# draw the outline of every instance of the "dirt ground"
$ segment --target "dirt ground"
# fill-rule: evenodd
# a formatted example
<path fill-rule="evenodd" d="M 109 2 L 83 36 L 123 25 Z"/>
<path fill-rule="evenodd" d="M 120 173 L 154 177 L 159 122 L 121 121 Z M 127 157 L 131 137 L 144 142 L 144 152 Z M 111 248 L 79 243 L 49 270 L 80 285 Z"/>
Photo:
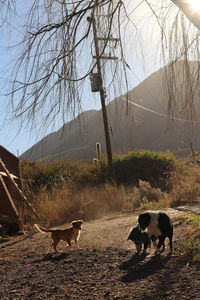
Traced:
<path fill-rule="evenodd" d="M 148 256 L 137 255 L 133 243 L 127 239 L 130 230 L 136 223 L 137 215 L 132 213 L 117 214 L 85 223 L 82 230 L 79 245 L 83 249 L 77 250 L 66 248 L 64 242 L 58 246 L 59 254 L 44 256 L 51 242 L 50 236 L 35 231 L 11 237 L 9 241 L 0 244 L 0 299 L 4 300 L 9 299 L 91 299 L 153 299 L 200 299 L 200 266 L 180 259 L 180 246 L 185 238 L 185 226 L 176 217 L 190 211 L 185 208 L 175 210 L 169 208 L 168 212 L 174 223 L 174 252 L 169 254 L 167 244 L 166 251 L 159 255 L 155 256 L 152 249 Z M 61 228 L 66 228 L 67 224 Z"/>

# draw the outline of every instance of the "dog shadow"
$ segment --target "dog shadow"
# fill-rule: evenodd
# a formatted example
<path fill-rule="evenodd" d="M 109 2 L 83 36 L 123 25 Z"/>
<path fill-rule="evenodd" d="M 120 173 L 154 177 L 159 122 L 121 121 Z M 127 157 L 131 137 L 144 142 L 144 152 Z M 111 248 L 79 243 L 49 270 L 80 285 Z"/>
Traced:
<path fill-rule="evenodd" d="M 45 255 L 40 259 L 35 260 L 31 263 L 36 263 L 44 261 L 50 261 L 54 262 L 55 260 L 55 262 L 60 261 L 67 258 L 70 254 L 68 253 L 61 253 L 59 254 L 49 253 Z"/>
<path fill-rule="evenodd" d="M 129 259 L 129 260 L 124 262 L 124 263 L 119 266 L 120 269 L 123 270 L 127 270 L 141 262 L 144 261 L 147 256 L 148 255 L 143 253 L 140 255 L 136 253 Z"/>
<path fill-rule="evenodd" d="M 169 260 L 171 256 L 171 252 L 166 255 L 167 256 L 155 255 L 152 256 L 148 259 L 147 255 L 137 258 L 135 254 L 131 259 L 124 263 L 123 264 L 120 268 L 121 269 L 127 270 L 127 273 L 123 276 L 121 277 L 121 281 L 125 283 L 128 283 L 142 279 L 144 279 L 153 274 L 156 273 L 165 266 L 165 265 Z"/>
<path fill-rule="evenodd" d="M 23 232 L 19 232 L 17 233 L 10 234 L 5 236 L 9 238 L 4 240 L 6 241 L 1 241 L 0 244 L 5 244 L 1 247 L 3 248 L 5 247 L 7 248 L 26 240 L 35 235 L 35 233 L 24 234 Z M 21 238 L 16 240 L 13 240 L 10 238 L 14 237 L 18 237 L 18 236 L 23 238 Z"/>

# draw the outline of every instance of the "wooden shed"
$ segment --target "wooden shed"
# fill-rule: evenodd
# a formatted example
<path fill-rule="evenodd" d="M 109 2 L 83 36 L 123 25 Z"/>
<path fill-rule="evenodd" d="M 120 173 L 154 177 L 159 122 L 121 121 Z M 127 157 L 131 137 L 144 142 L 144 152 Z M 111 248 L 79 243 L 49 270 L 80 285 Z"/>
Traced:
<path fill-rule="evenodd" d="M 0 147 L 0 224 L 8 227 L 6 228 L 11 228 L 16 231 L 20 229 L 23 222 L 23 217 L 19 212 L 23 210 L 23 207 L 28 206 L 35 215 L 37 214 L 32 207 L 26 198 L 21 190 L 20 162 L 19 158 L 12 154 L 8 150 L 1 146 Z"/>

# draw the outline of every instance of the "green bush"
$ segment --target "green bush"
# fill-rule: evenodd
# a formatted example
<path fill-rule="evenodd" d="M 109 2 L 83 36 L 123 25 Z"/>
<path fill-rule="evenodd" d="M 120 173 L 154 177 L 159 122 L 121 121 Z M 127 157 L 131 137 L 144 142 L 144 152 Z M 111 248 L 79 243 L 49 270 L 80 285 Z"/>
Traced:
<path fill-rule="evenodd" d="M 107 160 L 102 158 L 96 165 L 88 162 L 75 162 L 65 161 L 43 162 L 30 163 L 24 162 L 22 170 L 24 179 L 29 189 L 37 194 L 41 188 L 45 187 L 48 192 L 53 186 L 57 186 L 63 183 L 71 183 L 81 185 L 101 185 L 110 182 L 108 166 Z M 113 160 L 115 173 L 115 181 L 117 185 L 138 185 L 140 180 L 149 182 L 152 187 L 166 188 L 169 187 L 169 178 L 176 165 L 174 157 L 168 154 L 161 154 L 156 152 L 144 151 L 139 151 L 137 152 L 131 152 L 125 155 L 116 155 Z"/>
<path fill-rule="evenodd" d="M 137 152 L 131 152 L 125 155 L 115 156 L 114 161 L 114 165 L 116 180 L 118 184 L 134 184 L 138 185 L 139 180 L 146 181 L 150 183 L 152 187 L 169 188 L 169 178 L 172 172 L 176 169 L 176 165 L 175 158 L 170 154 L 153 152 L 149 151 L 139 151 Z"/>
<path fill-rule="evenodd" d="M 70 164 L 64 161 L 55 161 L 50 163 L 48 162 L 40 162 L 30 163 L 24 162 L 22 165 L 22 172 L 23 180 L 26 182 L 25 187 L 29 190 L 33 191 L 36 195 L 38 193 L 41 188 L 45 187 L 47 191 L 51 190 L 53 186 L 54 187 L 57 186 L 63 183 L 73 181 L 73 178 L 77 168 L 74 164 Z"/>
<path fill-rule="evenodd" d="M 96 164 L 82 163 L 81 162 L 81 166 L 75 176 L 75 183 L 77 183 L 83 185 L 101 185 L 108 182 L 109 180 L 109 173 L 107 161 L 105 159 L 101 159 L 101 161 Z"/>
<path fill-rule="evenodd" d="M 134 186 L 132 193 L 129 193 L 128 201 L 132 202 L 132 207 L 134 208 L 138 208 L 143 210 L 148 209 L 158 208 L 160 204 L 165 205 L 163 204 L 167 204 L 167 194 L 163 192 L 158 188 L 152 188 L 150 184 L 147 182 L 140 180 L 139 179 L 139 183 L 138 187 Z"/>
<path fill-rule="evenodd" d="M 186 258 L 194 262 L 200 262 L 200 215 L 190 214 L 188 214 L 182 217 L 182 218 L 185 223 L 186 231 L 186 240 L 183 244 L 181 248 L 181 251 L 183 255 L 183 258 Z"/>
<path fill-rule="evenodd" d="M 186 257 L 190 259 L 191 261 L 196 262 L 200 262 L 200 238 L 196 238 L 194 239 L 190 239 L 186 242 L 184 243 L 183 247 L 183 251 L 184 257 Z"/>

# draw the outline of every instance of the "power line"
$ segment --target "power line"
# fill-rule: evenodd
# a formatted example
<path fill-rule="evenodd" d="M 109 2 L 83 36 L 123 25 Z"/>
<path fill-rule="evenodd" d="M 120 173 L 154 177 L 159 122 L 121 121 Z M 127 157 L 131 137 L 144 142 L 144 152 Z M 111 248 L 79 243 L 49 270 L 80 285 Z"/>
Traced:
<path fill-rule="evenodd" d="M 129 103 L 134 105 L 135 106 L 147 111 L 160 116 L 171 119 L 171 120 L 180 121 L 192 123 L 200 123 L 200 120 L 194 121 L 180 118 L 172 117 L 171 117 L 168 115 L 163 114 L 150 109 L 140 105 L 127 99 L 123 97 L 120 97 L 118 98 L 124 101 L 128 101 Z M 141 100 L 143 99 L 139 98 L 137 99 L 141 99 Z"/>

